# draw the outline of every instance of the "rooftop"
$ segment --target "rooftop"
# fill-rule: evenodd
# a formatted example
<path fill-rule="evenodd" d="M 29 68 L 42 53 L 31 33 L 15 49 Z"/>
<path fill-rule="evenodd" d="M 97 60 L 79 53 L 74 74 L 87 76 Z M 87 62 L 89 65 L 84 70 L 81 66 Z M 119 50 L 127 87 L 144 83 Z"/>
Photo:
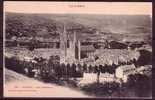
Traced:
<path fill-rule="evenodd" d="M 94 52 L 95 52 L 95 49 L 93 45 L 84 45 L 86 46 L 81 46 L 81 51 Z"/>

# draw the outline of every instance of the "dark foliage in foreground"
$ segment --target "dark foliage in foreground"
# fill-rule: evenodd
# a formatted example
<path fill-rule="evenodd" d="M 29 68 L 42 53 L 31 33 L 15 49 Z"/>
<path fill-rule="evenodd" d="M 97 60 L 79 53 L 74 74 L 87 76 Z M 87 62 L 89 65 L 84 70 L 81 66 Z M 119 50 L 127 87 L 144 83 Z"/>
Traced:
<path fill-rule="evenodd" d="M 82 87 L 81 86 L 81 90 L 85 91 L 87 93 L 92 95 L 92 94 L 97 96 L 108 97 L 150 97 L 152 93 L 151 94 L 152 90 L 152 84 L 151 79 L 152 79 L 150 75 L 148 78 L 148 76 L 140 74 L 136 74 L 134 75 L 130 75 L 128 78 L 128 79 L 127 83 L 120 84 L 115 82 L 105 83 L 106 84 L 100 83 L 95 83 L 86 85 Z"/>
<path fill-rule="evenodd" d="M 152 76 L 148 76 L 140 74 L 136 74 L 134 75 L 130 75 L 128 79 L 128 82 L 122 86 L 126 87 L 124 88 L 130 89 L 135 91 L 137 96 L 140 97 L 145 97 L 150 95 L 152 91 Z"/>
<path fill-rule="evenodd" d="M 96 83 L 90 84 L 80 87 L 81 90 L 84 91 L 89 94 L 92 95 L 107 97 L 150 97 L 152 93 L 152 76 L 148 76 L 144 74 L 136 74 L 132 75 L 129 75 L 127 83 L 124 83 L 120 84 L 116 82 L 109 82 L 102 84 L 104 83 Z M 43 69 L 46 68 L 44 62 L 43 64 L 44 66 L 42 70 L 41 71 L 45 70 L 43 71 L 45 72 L 41 74 L 41 81 L 48 82 L 55 82 L 56 84 L 68 86 L 74 88 L 78 88 L 79 86 L 77 85 L 76 76 L 72 79 L 65 77 L 62 79 L 60 75 L 62 74 L 58 73 L 52 73 L 52 69 L 50 72 L 48 68 L 47 69 Z M 16 57 L 12 57 L 11 59 L 7 58 L 5 58 L 5 61 L 6 67 L 19 73 L 25 74 L 23 73 L 25 73 L 23 68 L 25 66 L 29 66 L 30 67 L 31 65 L 27 63 L 24 64 L 25 65 L 23 66 L 23 62 L 19 61 L 18 60 Z M 30 72 L 28 76 L 31 77 L 35 76 L 34 75 L 34 73 Z M 57 70 L 56 68 L 56 72 L 60 72 Z M 49 74 L 45 73 L 47 72 L 51 73 Z M 64 68 L 65 66 L 61 67 Z M 40 61 L 39 59 L 38 61 Z M 23 67 L 21 67 L 22 65 Z M 59 67 L 58 69 L 60 69 Z M 69 71 L 71 71 L 70 69 Z M 64 76 L 66 76 L 65 74 Z"/>
<path fill-rule="evenodd" d="M 109 96 L 116 91 L 119 91 L 119 88 L 120 84 L 115 82 L 111 83 L 104 83 L 106 84 L 100 83 L 95 83 L 83 86 L 81 89 L 85 91 L 89 94 L 90 93 L 91 94 L 95 94 L 97 96 Z"/>

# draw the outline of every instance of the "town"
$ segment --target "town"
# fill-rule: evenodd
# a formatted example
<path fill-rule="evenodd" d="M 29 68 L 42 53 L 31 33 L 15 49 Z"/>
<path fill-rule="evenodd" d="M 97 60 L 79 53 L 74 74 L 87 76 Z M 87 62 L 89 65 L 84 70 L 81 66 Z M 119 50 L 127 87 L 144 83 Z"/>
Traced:
<path fill-rule="evenodd" d="M 133 38 L 133 40 L 128 37 L 118 39 L 110 38 L 112 37 L 111 33 L 104 32 L 100 30 L 91 27 L 88 30 L 81 34 L 80 31 L 82 29 L 67 28 L 64 22 L 61 28 L 62 31 L 57 31 L 50 34 L 53 34 L 49 37 L 37 36 L 26 37 L 28 36 L 22 36 L 22 33 L 17 36 L 13 36 L 9 39 L 5 38 L 5 54 L 4 52 L 5 60 L 5 67 L 14 71 L 39 80 L 47 82 L 68 82 L 73 81 L 79 87 L 83 87 L 89 84 L 95 83 L 99 84 L 104 83 L 109 83 L 114 82 L 120 84 L 124 84 L 128 82 L 130 78 L 129 76 L 140 75 L 145 75 L 150 78 L 152 66 L 151 64 L 152 62 L 151 58 L 152 54 L 151 43 L 143 39 Z M 42 28 L 41 33 L 46 33 L 47 29 Z M 120 86 L 116 86 L 117 89 Z"/>

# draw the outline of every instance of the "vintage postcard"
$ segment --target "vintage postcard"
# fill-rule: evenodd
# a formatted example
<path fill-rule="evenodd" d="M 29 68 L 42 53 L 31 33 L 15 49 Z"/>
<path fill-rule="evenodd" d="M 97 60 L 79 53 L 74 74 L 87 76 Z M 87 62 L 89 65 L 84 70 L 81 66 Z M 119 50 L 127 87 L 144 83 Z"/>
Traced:
<path fill-rule="evenodd" d="M 108 98 L 152 98 L 152 23 L 152 2 L 46 2 L 32 1 L 34 2 L 26 1 L 5 1 L 4 4 L 4 47 L 4 97 L 49 97 L 51 98 L 55 97 L 60 98 L 64 97 L 67 98 Z"/>

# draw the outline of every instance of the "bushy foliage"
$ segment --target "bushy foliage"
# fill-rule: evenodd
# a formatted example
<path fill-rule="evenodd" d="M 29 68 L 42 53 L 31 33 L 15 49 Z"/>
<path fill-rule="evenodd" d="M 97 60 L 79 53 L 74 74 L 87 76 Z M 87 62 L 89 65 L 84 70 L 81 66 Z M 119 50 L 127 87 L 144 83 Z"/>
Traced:
<path fill-rule="evenodd" d="M 80 88 L 82 89 L 82 90 L 88 93 L 97 95 L 98 96 L 111 96 L 113 92 L 114 93 L 116 91 L 120 90 L 119 89 L 120 84 L 115 82 L 112 82 L 108 83 L 104 83 L 106 84 L 100 83 L 95 83 L 86 85 Z"/>
<path fill-rule="evenodd" d="M 137 95 L 137 96 L 144 97 L 150 95 L 150 94 L 152 91 L 152 77 L 151 76 L 147 76 L 143 74 L 137 74 L 133 75 L 130 75 L 126 84 L 125 83 L 125 87 L 127 87 L 131 89 L 134 89 Z"/>

